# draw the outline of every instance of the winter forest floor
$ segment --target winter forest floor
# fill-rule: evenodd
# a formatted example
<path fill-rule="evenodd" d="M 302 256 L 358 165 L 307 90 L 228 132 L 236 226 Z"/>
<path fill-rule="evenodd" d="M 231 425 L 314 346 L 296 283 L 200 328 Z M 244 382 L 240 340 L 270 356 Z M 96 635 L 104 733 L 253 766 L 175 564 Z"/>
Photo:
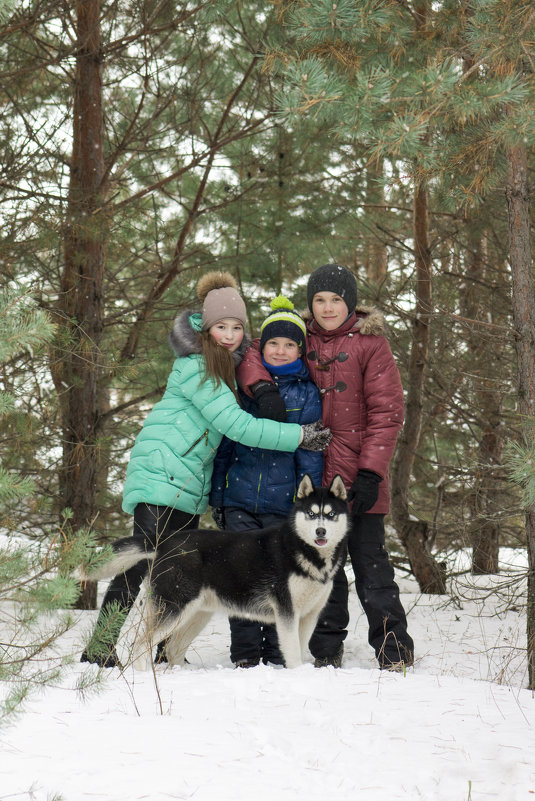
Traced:
<path fill-rule="evenodd" d="M 191 664 L 183 668 L 157 667 L 153 673 L 106 670 L 103 689 L 83 700 L 73 688 L 82 671 L 98 670 L 75 660 L 58 686 L 33 696 L 21 718 L 0 733 L 0 801 L 123 801 L 185 799 L 196 801 L 238 801 L 251 798 L 261 801 L 331 801 L 336 797 L 366 801 L 518 801 L 535 797 L 535 697 L 527 688 L 525 641 L 525 585 L 513 576 L 524 565 L 522 552 L 501 551 L 506 571 L 498 576 L 476 577 L 464 574 L 453 580 L 451 596 L 422 596 L 413 580 L 397 576 L 417 649 L 416 665 L 404 674 L 379 672 L 367 643 L 365 619 L 353 589 L 350 600 L 351 620 L 343 669 L 314 669 L 310 661 L 294 671 L 262 666 L 248 670 L 234 670 L 229 659 L 228 621 L 215 617 L 187 655 Z M 64 653 L 78 656 L 97 613 L 85 612 L 60 644 Z"/>

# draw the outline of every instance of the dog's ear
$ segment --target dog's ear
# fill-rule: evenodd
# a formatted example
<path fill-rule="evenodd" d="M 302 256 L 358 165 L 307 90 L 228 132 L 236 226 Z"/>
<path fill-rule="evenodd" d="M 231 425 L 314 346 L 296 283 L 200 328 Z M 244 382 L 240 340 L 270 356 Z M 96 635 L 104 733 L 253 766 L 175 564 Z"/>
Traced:
<path fill-rule="evenodd" d="M 329 491 L 336 497 L 344 501 L 348 500 L 347 499 L 347 494 L 345 486 L 342 478 L 338 473 L 333 479 L 329 488 Z"/>
<path fill-rule="evenodd" d="M 312 494 L 315 488 L 312 479 L 308 473 L 303 476 L 303 477 L 298 487 L 297 492 L 297 498 L 302 499 Z"/>

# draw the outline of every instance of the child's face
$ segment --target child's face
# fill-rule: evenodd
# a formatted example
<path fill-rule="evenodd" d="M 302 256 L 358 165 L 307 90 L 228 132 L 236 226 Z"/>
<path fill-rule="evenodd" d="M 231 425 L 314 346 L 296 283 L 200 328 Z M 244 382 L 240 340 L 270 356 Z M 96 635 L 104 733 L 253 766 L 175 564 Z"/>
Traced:
<path fill-rule="evenodd" d="M 278 366 L 290 363 L 297 360 L 300 356 L 301 351 L 298 345 L 294 340 L 284 337 L 274 337 L 266 341 L 262 352 L 265 362 L 272 366 Z"/>
<path fill-rule="evenodd" d="M 244 335 L 244 329 L 242 324 L 234 318 L 224 318 L 211 326 L 208 330 L 217 343 L 233 352 L 239 347 L 242 342 Z"/>
<path fill-rule="evenodd" d="M 348 308 L 344 300 L 338 295 L 332 292 L 327 291 L 323 291 L 315 294 L 312 301 L 312 310 L 314 318 L 321 327 L 326 330 L 334 330 L 340 326 L 347 318 L 349 314 Z"/>

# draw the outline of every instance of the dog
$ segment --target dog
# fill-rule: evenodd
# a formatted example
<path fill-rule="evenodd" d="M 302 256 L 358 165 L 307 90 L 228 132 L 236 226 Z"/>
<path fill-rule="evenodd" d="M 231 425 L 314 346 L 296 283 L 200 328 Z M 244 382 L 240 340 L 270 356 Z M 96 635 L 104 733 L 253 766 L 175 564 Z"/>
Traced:
<path fill-rule="evenodd" d="M 298 486 L 295 503 L 286 521 L 274 527 L 244 531 L 183 530 L 172 534 L 153 551 L 148 551 L 129 537 L 115 542 L 113 558 L 89 578 L 106 578 L 128 569 L 141 560 L 147 560 L 149 567 L 149 591 L 143 614 L 142 626 L 133 646 L 133 662 L 135 669 L 146 670 L 151 666 L 153 644 L 166 639 L 166 656 L 170 665 L 183 664 L 187 649 L 215 612 L 275 625 L 286 668 L 294 668 L 300 665 L 320 614 L 331 592 L 334 575 L 346 559 L 349 518 L 346 490 L 341 476 L 337 475 L 328 488 L 317 488 L 307 473 Z"/>

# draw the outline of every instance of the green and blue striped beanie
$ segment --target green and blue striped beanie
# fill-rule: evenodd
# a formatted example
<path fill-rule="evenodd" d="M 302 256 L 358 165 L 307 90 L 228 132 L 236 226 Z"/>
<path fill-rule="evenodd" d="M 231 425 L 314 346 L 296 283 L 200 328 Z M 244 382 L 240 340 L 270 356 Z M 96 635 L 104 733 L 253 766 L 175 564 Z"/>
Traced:
<path fill-rule="evenodd" d="M 306 333 L 306 327 L 304 322 L 298 313 L 294 311 L 294 304 L 286 297 L 279 295 L 271 301 L 270 305 L 273 310 L 263 322 L 261 328 L 261 332 L 260 349 L 263 350 L 265 343 L 270 339 L 276 337 L 284 337 L 293 340 L 303 349 Z"/>

